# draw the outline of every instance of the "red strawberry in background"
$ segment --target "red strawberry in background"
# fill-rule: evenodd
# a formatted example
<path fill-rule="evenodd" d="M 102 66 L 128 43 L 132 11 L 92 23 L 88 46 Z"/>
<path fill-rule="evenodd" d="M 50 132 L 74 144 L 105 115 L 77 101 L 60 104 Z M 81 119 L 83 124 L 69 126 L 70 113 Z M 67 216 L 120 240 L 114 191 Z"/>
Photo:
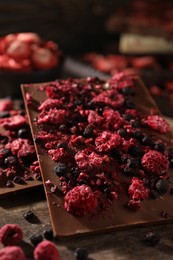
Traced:
<path fill-rule="evenodd" d="M 32 55 L 32 61 L 34 65 L 37 69 L 48 69 L 53 67 L 57 65 L 57 59 L 56 55 L 52 52 L 51 51 L 51 50 L 44 48 L 39 48 L 35 50 Z"/>

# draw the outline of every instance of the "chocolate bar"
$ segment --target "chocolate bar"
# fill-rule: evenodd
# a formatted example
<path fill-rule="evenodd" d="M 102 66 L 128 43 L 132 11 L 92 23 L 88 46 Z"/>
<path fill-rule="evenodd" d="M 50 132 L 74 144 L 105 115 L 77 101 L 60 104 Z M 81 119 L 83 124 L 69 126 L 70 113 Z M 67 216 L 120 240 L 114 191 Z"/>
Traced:
<path fill-rule="evenodd" d="M 32 141 L 32 137 L 30 133 L 30 130 L 24 110 L 20 106 L 21 102 L 17 101 L 13 101 L 8 98 L 0 100 L 0 198 L 15 194 L 17 192 L 35 188 L 42 185 L 40 172 L 34 146 Z"/>
<path fill-rule="evenodd" d="M 173 149 L 171 145 L 171 130 L 169 125 L 161 115 L 158 109 L 141 80 L 137 77 L 127 77 L 121 73 L 108 80 L 101 80 L 97 78 L 58 80 L 54 82 L 25 85 L 21 86 L 28 115 L 39 160 L 52 223 L 55 235 L 62 237 L 94 232 L 98 232 L 135 226 L 153 224 L 172 221 L 173 217 L 173 211 L 172 206 L 173 198 L 171 185 L 173 170 L 168 166 L 172 166 Z"/>

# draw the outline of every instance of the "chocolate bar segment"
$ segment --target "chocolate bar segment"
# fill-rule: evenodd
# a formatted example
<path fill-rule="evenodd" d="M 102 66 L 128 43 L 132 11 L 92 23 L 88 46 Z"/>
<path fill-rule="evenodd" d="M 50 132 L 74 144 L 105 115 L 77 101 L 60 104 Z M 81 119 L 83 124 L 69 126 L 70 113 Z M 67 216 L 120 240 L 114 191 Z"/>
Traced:
<path fill-rule="evenodd" d="M 95 232 L 141 225 L 153 224 L 172 220 L 173 212 L 171 205 L 173 198 L 171 191 L 171 182 L 173 171 L 168 165 L 172 165 L 171 131 L 169 125 L 162 117 L 157 107 L 140 79 L 136 77 L 131 78 L 118 73 L 114 78 L 107 80 L 102 80 L 91 78 L 76 80 L 71 79 L 30 85 L 23 85 L 22 89 L 40 164 L 51 218 L 55 234 L 62 237 L 86 233 Z"/>

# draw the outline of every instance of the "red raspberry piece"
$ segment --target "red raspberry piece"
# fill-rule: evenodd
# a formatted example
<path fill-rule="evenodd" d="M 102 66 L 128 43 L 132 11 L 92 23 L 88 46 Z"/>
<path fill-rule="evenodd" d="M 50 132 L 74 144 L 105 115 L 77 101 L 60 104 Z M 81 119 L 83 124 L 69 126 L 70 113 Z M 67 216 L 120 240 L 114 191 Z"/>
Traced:
<path fill-rule="evenodd" d="M 20 162 L 26 164 L 30 164 L 32 161 L 36 159 L 36 154 L 34 145 L 26 144 L 24 143 L 18 152 L 17 155 Z"/>
<path fill-rule="evenodd" d="M 81 217 L 91 212 L 96 209 L 98 205 L 98 201 L 97 197 L 94 193 L 89 186 L 82 184 L 84 185 L 74 187 L 73 189 L 68 192 L 67 193 L 64 198 L 64 206 L 66 211 L 69 212 L 74 215 Z"/>
<path fill-rule="evenodd" d="M 114 110 L 110 108 L 105 108 L 103 111 L 103 116 L 105 121 L 109 123 L 110 125 L 114 125 L 120 127 L 124 121 L 124 120 L 119 113 L 119 112 Z"/>
<path fill-rule="evenodd" d="M 39 243 L 34 250 L 34 259 L 37 260 L 59 260 L 59 254 L 58 250 L 55 245 L 55 244 L 49 241 L 43 241 Z"/>
<path fill-rule="evenodd" d="M 134 211 L 138 210 L 141 206 L 140 203 L 142 202 L 139 200 L 135 200 L 131 199 L 131 201 L 130 199 L 127 205 L 127 206 L 130 210 Z"/>
<path fill-rule="evenodd" d="M 101 168 L 110 161 L 109 157 L 106 155 L 103 156 L 98 154 L 94 152 L 91 152 L 86 149 L 81 151 L 80 151 L 76 153 L 75 158 L 77 164 L 80 169 L 85 170 L 91 170 L 95 169 L 99 170 Z"/>
<path fill-rule="evenodd" d="M 1 243 L 5 246 L 9 245 L 13 245 L 17 244 L 21 242 L 23 237 L 23 233 L 20 227 L 16 224 L 7 224 L 3 226 L 0 230 L 0 239 Z"/>
<path fill-rule="evenodd" d="M 133 177 L 132 180 L 130 187 L 129 185 L 128 193 L 133 200 L 142 200 L 148 198 L 149 193 L 149 189 L 145 187 L 144 182 L 144 181 L 137 179 L 139 178 Z"/>
<path fill-rule="evenodd" d="M 96 149 L 100 152 L 105 152 L 109 151 L 114 148 L 118 147 L 121 143 L 122 140 L 120 135 L 111 133 L 112 132 L 107 131 L 103 131 L 96 139 L 95 141 Z"/>
<path fill-rule="evenodd" d="M 20 247 L 16 246 L 6 246 L 6 247 L 0 250 L 0 259 L 3 260 L 26 260 L 26 259 L 25 255 L 23 251 Z"/>
<path fill-rule="evenodd" d="M 49 69 L 56 66 L 57 64 L 57 56 L 50 50 L 46 48 L 35 48 L 37 49 L 33 51 L 32 57 L 32 61 L 35 67 L 39 69 Z"/>
<path fill-rule="evenodd" d="M 152 116 L 148 116 L 147 119 L 147 124 L 153 129 L 162 133 L 166 133 L 171 131 L 169 123 L 163 118 L 161 116 L 155 115 L 150 115 Z"/>
<path fill-rule="evenodd" d="M 12 153 L 15 155 L 17 154 L 20 149 L 21 149 L 23 145 L 29 145 L 30 143 L 28 139 L 24 139 L 18 138 L 19 139 L 14 139 L 16 140 L 12 141 L 12 143 L 7 144 L 6 147 L 7 149 L 11 149 Z"/>
<path fill-rule="evenodd" d="M 120 106 L 124 103 L 124 97 L 123 95 L 116 92 L 115 89 L 108 90 L 101 93 L 94 98 L 93 99 L 92 101 L 95 103 L 100 103 L 106 105 L 111 106 L 115 108 L 119 107 Z"/>
<path fill-rule="evenodd" d="M 61 124 L 65 122 L 63 121 L 66 121 L 67 116 L 68 118 L 69 113 L 68 111 L 63 109 L 58 109 L 54 108 L 47 111 L 42 111 L 39 115 L 38 120 L 38 124 Z"/>
<path fill-rule="evenodd" d="M 169 166 L 169 162 L 167 158 L 162 154 L 159 152 L 154 150 L 150 150 L 150 151 L 144 154 L 141 160 L 141 163 L 144 169 L 149 173 L 151 173 L 157 175 L 163 175 L 168 170 Z"/>
<path fill-rule="evenodd" d="M 88 123 L 90 124 L 97 125 L 101 125 L 103 122 L 103 117 L 99 115 L 96 111 L 91 111 L 93 110 L 89 111 L 88 119 Z"/>
<path fill-rule="evenodd" d="M 13 109 L 13 101 L 10 99 L 6 99 L 8 98 L 1 100 L 0 101 L 0 111 L 8 111 Z"/>
<path fill-rule="evenodd" d="M 48 150 L 48 154 L 52 156 L 52 160 L 55 161 L 63 161 L 69 159 L 69 155 L 65 150 L 64 148 L 60 148 L 56 149 L 52 149 Z"/>
<path fill-rule="evenodd" d="M 13 130 L 17 129 L 22 128 L 22 126 L 26 125 L 27 123 L 26 117 L 19 115 L 16 115 L 12 116 L 8 118 L 6 118 L 0 119 L 0 123 L 5 129 L 9 130 Z"/>
<path fill-rule="evenodd" d="M 47 99 L 38 107 L 38 110 L 48 110 L 52 108 L 60 108 L 58 107 L 62 106 L 62 101 L 58 99 L 49 99 L 51 98 Z"/>

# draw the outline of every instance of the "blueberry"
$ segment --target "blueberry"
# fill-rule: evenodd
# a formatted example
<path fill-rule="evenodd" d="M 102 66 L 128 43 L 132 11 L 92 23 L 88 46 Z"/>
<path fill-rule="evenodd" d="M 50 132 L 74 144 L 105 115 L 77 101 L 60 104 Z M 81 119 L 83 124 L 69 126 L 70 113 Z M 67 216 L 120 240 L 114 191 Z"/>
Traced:
<path fill-rule="evenodd" d="M 63 142 L 61 142 L 57 144 L 57 148 L 62 148 L 66 149 L 67 147 L 67 143 Z"/>
<path fill-rule="evenodd" d="M 75 256 L 76 260 L 86 260 L 88 257 L 88 252 L 86 248 L 77 248 L 75 251 Z"/>
<path fill-rule="evenodd" d="M 156 142 L 154 148 L 154 149 L 158 151 L 163 152 L 165 151 L 165 145 L 164 144 L 160 142 Z"/>
<path fill-rule="evenodd" d="M 59 127 L 59 131 L 64 132 L 66 129 L 66 125 L 65 124 L 61 124 Z"/>
<path fill-rule="evenodd" d="M 131 88 L 127 86 L 128 87 L 124 87 L 121 91 L 124 95 L 131 95 L 132 93 L 132 89 Z"/>
<path fill-rule="evenodd" d="M 24 139 L 28 137 L 29 133 L 27 129 L 25 128 L 21 128 L 23 129 L 19 129 L 18 132 L 18 137 Z"/>
<path fill-rule="evenodd" d="M 117 133 L 122 137 L 126 137 L 127 135 L 127 131 L 124 129 L 122 128 L 118 130 Z"/>
<path fill-rule="evenodd" d="M 156 184 L 156 189 L 160 194 L 164 194 L 168 191 L 169 185 L 169 179 L 161 179 L 157 181 Z"/>
<path fill-rule="evenodd" d="M 123 171 L 125 172 L 123 173 L 127 176 L 131 177 L 136 176 L 136 171 L 135 173 L 134 169 L 130 168 L 131 167 L 126 166 Z"/>
<path fill-rule="evenodd" d="M 151 190 L 150 193 L 150 198 L 153 199 L 157 199 L 159 195 L 157 191 L 155 190 Z"/>
<path fill-rule="evenodd" d="M 127 163 L 128 159 L 129 159 L 127 155 L 125 154 L 121 156 L 121 163 L 124 163 L 122 164 Z"/>
<path fill-rule="evenodd" d="M 140 123 L 137 121 L 133 120 L 130 122 L 133 127 L 135 128 L 139 128 L 140 127 Z"/>
<path fill-rule="evenodd" d="M 31 243 L 36 247 L 39 243 L 43 241 L 43 236 L 41 235 L 32 235 L 30 238 Z"/>
<path fill-rule="evenodd" d="M 160 236 L 155 232 L 149 232 L 146 236 L 144 240 L 145 244 L 151 246 L 156 246 L 160 241 Z"/>
<path fill-rule="evenodd" d="M 131 109 L 135 109 L 135 107 L 136 107 L 134 102 L 131 100 L 127 98 L 125 100 L 125 104 L 126 108 Z"/>
<path fill-rule="evenodd" d="M 24 180 L 21 176 L 15 176 L 13 179 L 14 182 L 20 184 L 26 184 Z"/>
<path fill-rule="evenodd" d="M 14 156 L 8 156 L 10 157 L 6 157 L 4 161 L 5 165 L 8 167 L 16 166 L 18 162 L 16 157 Z"/>
<path fill-rule="evenodd" d="M 5 148 L 1 148 L 0 151 L 0 157 L 5 158 L 11 155 L 11 151 L 10 150 Z"/>
<path fill-rule="evenodd" d="M 0 114 L 0 118 L 6 118 L 10 116 L 10 115 L 9 111 L 1 111 Z"/>
<path fill-rule="evenodd" d="M 154 143 L 151 137 L 147 136 L 144 136 L 142 140 L 142 144 L 145 145 L 152 147 L 153 147 Z"/>
<path fill-rule="evenodd" d="M 140 130 L 135 130 L 132 135 L 135 139 L 140 140 L 142 140 L 144 136 Z"/>
<path fill-rule="evenodd" d="M 135 157 L 142 155 L 142 152 L 139 146 L 132 146 L 130 147 L 129 147 L 128 151 L 130 155 L 134 156 Z"/>
<path fill-rule="evenodd" d="M 47 229 L 44 231 L 44 235 L 45 239 L 49 240 L 53 240 L 53 230 L 50 228 L 51 229 Z"/>
<path fill-rule="evenodd" d="M 86 137 L 92 137 L 94 133 L 94 129 L 90 126 L 88 126 L 84 129 L 83 136 Z"/>
<path fill-rule="evenodd" d="M 74 105 L 77 106 L 82 105 L 83 101 L 79 99 L 77 99 L 74 101 Z"/>
<path fill-rule="evenodd" d="M 6 184 L 6 187 L 10 187 L 8 188 L 14 187 L 14 183 L 10 180 L 8 180 Z"/>
<path fill-rule="evenodd" d="M 128 159 L 128 161 L 127 166 L 131 168 L 137 168 L 139 165 L 139 161 L 138 160 L 134 158 L 132 158 Z"/>
<path fill-rule="evenodd" d="M 170 162 L 170 167 L 173 168 L 173 159 L 171 159 Z"/>
<path fill-rule="evenodd" d="M 133 117 L 131 114 L 124 114 L 123 117 L 124 120 L 130 121 Z"/>
<path fill-rule="evenodd" d="M 121 155 L 119 149 L 115 148 L 111 150 L 110 153 L 111 156 L 119 160 L 121 157 Z"/>
<path fill-rule="evenodd" d="M 23 213 L 23 217 L 28 221 L 30 221 L 34 218 L 35 214 L 30 210 L 28 210 Z"/>
<path fill-rule="evenodd" d="M 61 176 L 65 175 L 66 174 L 68 169 L 66 165 L 64 163 L 58 162 L 54 167 L 54 171 L 56 175 Z"/>

